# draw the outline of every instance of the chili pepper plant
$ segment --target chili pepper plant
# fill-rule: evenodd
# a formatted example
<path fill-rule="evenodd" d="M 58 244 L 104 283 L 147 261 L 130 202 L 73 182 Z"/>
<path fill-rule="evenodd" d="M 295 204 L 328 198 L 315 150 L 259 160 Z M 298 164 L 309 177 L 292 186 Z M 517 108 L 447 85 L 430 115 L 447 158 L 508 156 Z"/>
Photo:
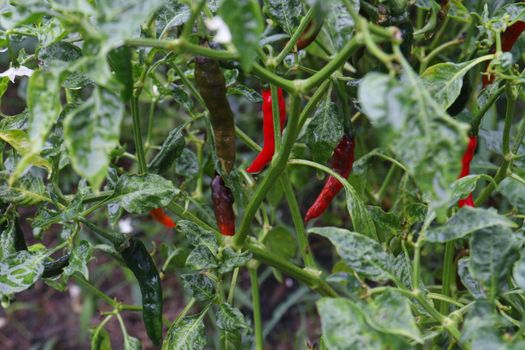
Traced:
<path fill-rule="evenodd" d="M 525 349 L 525 258 L 523 221 L 525 217 L 524 102 L 525 3 L 519 1 L 351 0 L 96 0 L 13 0 L 0 2 L 0 280 L 2 349 L 38 348 L 46 329 L 20 332 L 31 323 L 26 316 L 34 308 L 42 308 L 47 318 L 54 316 L 44 304 L 51 293 L 62 301 L 55 310 L 72 308 L 67 295 L 76 296 L 75 312 L 82 312 L 81 320 L 68 326 L 45 348 L 138 349 Z"/>

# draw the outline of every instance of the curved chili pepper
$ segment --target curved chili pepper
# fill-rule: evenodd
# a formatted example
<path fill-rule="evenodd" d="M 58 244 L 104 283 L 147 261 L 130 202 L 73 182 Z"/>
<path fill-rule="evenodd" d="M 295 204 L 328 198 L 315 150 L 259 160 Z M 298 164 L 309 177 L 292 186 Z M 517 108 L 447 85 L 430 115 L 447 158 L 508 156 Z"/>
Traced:
<path fill-rule="evenodd" d="M 515 43 L 523 31 L 525 31 L 525 22 L 521 21 L 518 21 L 506 29 L 501 38 L 501 47 L 503 52 L 511 51 Z M 494 76 L 488 74 L 482 75 L 482 83 L 483 89 L 494 81 Z M 490 52 L 494 53 L 495 49 L 493 47 Z"/>
<path fill-rule="evenodd" d="M 218 61 L 205 57 L 198 56 L 195 60 L 195 79 L 197 87 L 204 101 L 209 112 L 211 124 L 214 131 L 216 152 L 222 167 L 226 173 L 229 173 L 233 167 L 235 159 L 235 127 L 233 113 L 226 96 L 226 90 L 225 79 L 219 65 Z"/>
<path fill-rule="evenodd" d="M 308 46 L 314 41 L 321 30 L 323 22 L 315 19 L 311 19 L 306 26 L 306 27 L 299 37 L 296 43 L 296 47 L 297 51 L 304 49 Z"/>
<path fill-rule="evenodd" d="M 176 223 L 166 214 L 162 208 L 157 208 L 150 211 L 150 214 L 155 220 L 163 225 L 168 228 L 172 228 L 176 227 Z"/>
<path fill-rule="evenodd" d="M 354 137 L 344 134 L 339 143 L 334 150 L 332 157 L 332 169 L 346 179 L 350 175 L 354 160 L 354 152 L 355 146 Z M 327 180 L 321 192 L 311 207 L 307 211 L 304 221 L 307 222 L 312 219 L 320 216 L 328 207 L 332 201 L 342 188 L 344 185 L 331 175 Z"/>
<path fill-rule="evenodd" d="M 469 175 L 470 171 L 470 165 L 474 155 L 476 149 L 477 141 L 477 136 L 472 134 L 469 138 L 469 142 L 466 150 L 463 156 L 462 161 L 462 169 L 460 174 L 458 178 L 461 178 Z M 465 198 L 459 200 L 458 203 L 459 207 L 467 206 L 474 207 L 474 203 L 472 193 Z"/>
<path fill-rule="evenodd" d="M 273 119 L 272 108 L 272 98 L 270 89 L 264 89 L 262 92 L 263 130 L 263 147 L 250 166 L 246 169 L 248 173 L 257 173 L 262 171 L 267 164 L 271 161 L 275 151 L 275 143 Z M 281 132 L 283 130 L 286 118 L 286 110 L 284 98 L 281 88 L 278 88 L 278 100 Z"/>
<path fill-rule="evenodd" d="M 129 245 L 120 251 L 120 253 L 127 267 L 131 270 L 138 282 L 142 296 L 142 309 L 143 319 L 147 333 L 149 337 L 155 345 L 159 345 L 162 339 L 162 318 L 163 300 L 159 274 L 155 264 L 151 256 L 142 242 L 136 239 L 130 238 Z"/>
<path fill-rule="evenodd" d="M 235 233 L 235 215 L 233 209 L 234 198 L 232 192 L 225 184 L 221 176 L 216 174 L 211 183 L 212 200 L 216 219 L 221 234 L 228 236 L 233 236 Z"/>

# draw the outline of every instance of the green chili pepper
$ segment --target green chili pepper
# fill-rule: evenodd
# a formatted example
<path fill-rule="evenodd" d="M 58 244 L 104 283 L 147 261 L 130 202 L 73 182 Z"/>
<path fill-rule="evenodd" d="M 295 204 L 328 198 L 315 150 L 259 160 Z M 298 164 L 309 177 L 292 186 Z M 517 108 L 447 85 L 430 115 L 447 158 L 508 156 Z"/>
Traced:
<path fill-rule="evenodd" d="M 44 262 L 44 270 L 42 276 L 44 278 L 51 278 L 59 275 L 62 274 L 64 268 L 69 265 L 69 258 L 70 258 L 69 254 L 67 254 L 53 261 L 48 261 Z"/>
<path fill-rule="evenodd" d="M 155 264 L 151 256 L 142 242 L 136 239 L 130 238 L 129 245 L 120 251 L 122 257 L 127 267 L 131 270 L 138 281 L 142 296 L 143 314 L 143 319 L 145 326 L 148 335 L 155 345 L 159 345 L 162 339 L 162 318 L 163 300 L 159 274 Z"/>
<path fill-rule="evenodd" d="M 228 174 L 233 167 L 235 159 L 235 127 L 233 113 L 226 96 L 226 90 L 225 79 L 217 61 L 206 57 L 197 56 L 195 60 L 195 79 L 197 87 L 208 109 L 215 139 L 215 145 L 217 156 L 221 164 L 222 169 Z"/>

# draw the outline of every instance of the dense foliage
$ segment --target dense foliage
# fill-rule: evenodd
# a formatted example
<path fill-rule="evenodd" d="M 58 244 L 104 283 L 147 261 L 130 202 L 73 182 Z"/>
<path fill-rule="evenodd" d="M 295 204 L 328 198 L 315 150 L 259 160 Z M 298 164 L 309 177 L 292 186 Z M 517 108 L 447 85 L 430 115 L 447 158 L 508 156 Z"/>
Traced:
<path fill-rule="evenodd" d="M 13 0 L 0 3 L 0 47 L 4 68 L 0 76 L 1 117 L 0 122 L 0 293 L 6 314 L 17 305 L 16 297 L 42 283 L 63 293 L 74 285 L 95 298 L 102 318 L 90 331 L 91 349 L 159 347 L 163 349 L 272 349 L 271 335 L 283 314 L 294 307 L 306 318 L 321 321 L 299 342 L 291 328 L 285 341 L 301 349 L 525 349 L 525 263 L 523 223 L 525 216 L 525 169 L 522 73 L 525 20 L 525 3 L 509 0 L 192 0 Z M 271 319 L 262 316 L 270 305 L 262 283 L 273 288 L 291 278 L 302 287 L 276 308 Z M 135 297 L 120 301 L 94 280 L 102 273 L 131 280 Z M 165 306 L 176 301 L 164 282 L 171 275 L 184 286 L 185 308 L 167 315 Z M 131 334 L 124 316 L 130 313 L 140 314 L 146 334 Z M 123 335 L 123 346 L 106 330 L 108 322 L 118 319 Z"/>

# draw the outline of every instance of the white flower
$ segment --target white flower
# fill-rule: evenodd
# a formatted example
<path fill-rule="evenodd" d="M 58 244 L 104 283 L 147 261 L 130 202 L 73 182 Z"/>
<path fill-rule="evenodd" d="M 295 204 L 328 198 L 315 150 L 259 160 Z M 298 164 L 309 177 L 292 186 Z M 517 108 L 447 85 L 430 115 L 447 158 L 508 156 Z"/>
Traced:
<path fill-rule="evenodd" d="M 15 77 L 20 76 L 31 76 L 33 72 L 33 70 L 28 68 L 24 66 L 21 66 L 16 68 L 12 67 L 10 68 L 4 72 L 0 73 L 0 77 L 8 77 L 10 81 L 14 83 L 15 79 Z"/>
<path fill-rule="evenodd" d="M 133 230 L 133 228 L 131 224 L 131 218 L 127 217 L 118 221 L 119 230 L 123 233 L 131 233 Z"/>
<path fill-rule="evenodd" d="M 231 33 L 228 27 L 221 17 L 216 16 L 210 19 L 206 19 L 205 22 L 207 28 L 212 31 L 216 31 L 216 34 L 213 40 L 218 43 L 230 43 L 232 38 Z"/>

